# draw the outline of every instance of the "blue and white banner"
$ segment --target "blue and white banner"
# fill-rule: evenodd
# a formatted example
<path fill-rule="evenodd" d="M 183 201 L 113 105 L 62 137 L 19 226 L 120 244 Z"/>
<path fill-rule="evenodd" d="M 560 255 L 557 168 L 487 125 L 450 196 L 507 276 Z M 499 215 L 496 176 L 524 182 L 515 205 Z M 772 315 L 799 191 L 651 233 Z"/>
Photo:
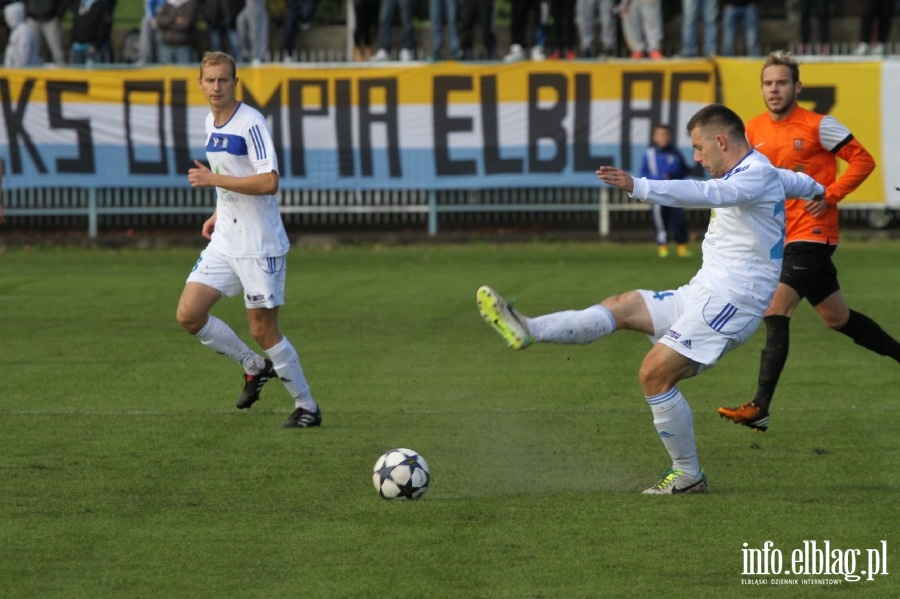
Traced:
<path fill-rule="evenodd" d="M 345 189 L 415 189 L 597 186 L 594 172 L 601 163 L 637 168 L 654 122 L 671 122 L 687 159 L 691 152 L 684 124 L 697 109 L 715 99 L 715 65 L 706 61 L 621 63 L 564 62 L 476 65 L 453 63 L 366 68 L 343 66 L 297 68 L 273 65 L 239 70 L 238 98 L 260 109 L 270 122 L 279 159 L 282 188 Z M 187 185 L 186 173 L 195 158 L 204 160 L 204 120 L 209 109 L 199 89 L 197 68 L 163 68 L 107 70 L 48 69 L 3 71 L 0 77 L 2 112 L 0 153 L 7 161 L 6 185 L 13 188 L 44 187 L 174 187 Z"/>

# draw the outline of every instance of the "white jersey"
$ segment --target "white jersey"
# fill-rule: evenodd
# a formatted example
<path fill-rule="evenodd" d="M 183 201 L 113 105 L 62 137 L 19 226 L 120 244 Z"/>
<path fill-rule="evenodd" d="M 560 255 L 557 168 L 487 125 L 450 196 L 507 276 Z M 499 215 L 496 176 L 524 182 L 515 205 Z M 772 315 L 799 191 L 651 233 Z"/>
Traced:
<path fill-rule="evenodd" d="M 256 258 L 286 255 L 289 248 L 289 242 L 282 222 L 277 198 L 273 195 L 248 195 L 217 187 L 216 223 L 211 239 L 210 246 L 225 256 L 236 258 Z M 232 117 L 224 125 L 216 126 L 211 112 L 206 119 L 206 153 L 212 172 L 241 177 L 278 171 L 278 163 L 268 125 L 261 113 L 241 102 Z"/>
<path fill-rule="evenodd" d="M 703 264 L 691 283 L 703 286 L 741 309 L 760 316 L 764 314 L 774 293 L 780 276 L 785 238 L 785 197 L 810 199 L 824 192 L 824 188 L 807 175 L 774 167 L 765 156 L 753 150 L 721 178 L 707 181 L 683 180 L 658 181 L 635 177 L 632 197 L 667 206 L 691 207 L 708 206 L 712 208 L 709 226 L 702 245 Z"/>

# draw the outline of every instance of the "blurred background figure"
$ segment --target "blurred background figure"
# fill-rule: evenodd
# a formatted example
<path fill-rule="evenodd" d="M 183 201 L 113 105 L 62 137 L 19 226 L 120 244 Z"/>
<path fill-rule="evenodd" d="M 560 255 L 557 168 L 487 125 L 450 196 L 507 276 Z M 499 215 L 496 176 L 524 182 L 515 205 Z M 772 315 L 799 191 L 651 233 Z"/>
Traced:
<path fill-rule="evenodd" d="M 26 14 L 27 22 L 34 32 L 38 40 L 40 53 L 40 40 L 42 36 L 45 41 L 50 52 L 49 60 L 58 65 L 62 65 L 66 63 L 64 50 L 62 29 L 60 23 L 68 8 L 67 0 L 26 0 Z M 48 62 L 48 57 L 41 57 L 43 61 Z"/>
<path fill-rule="evenodd" d="M 743 30 L 744 36 L 744 55 L 754 57 L 760 56 L 761 51 L 760 44 L 760 9 L 758 0 L 727 0 L 724 5 L 723 12 L 723 39 L 722 56 L 736 56 L 737 39 L 740 31 Z"/>
<path fill-rule="evenodd" d="M 145 12 L 141 22 L 139 35 L 138 48 L 138 59 L 136 64 L 141 65 L 154 63 L 157 59 L 158 53 L 158 48 L 160 44 L 159 37 L 159 33 L 156 22 L 156 14 L 160 6 L 163 4 L 164 0 L 145 0 Z"/>
<path fill-rule="evenodd" d="M 678 148 L 672 144 L 672 136 L 667 124 L 658 124 L 653 128 L 652 142 L 645 152 L 639 176 L 657 180 L 666 180 L 683 179 L 690 170 Z M 677 253 L 679 257 L 691 257 L 687 245 L 688 237 L 686 211 L 682 208 L 651 204 L 658 254 L 661 259 L 669 256 L 668 244 L 671 237 L 677 245 Z"/>
<path fill-rule="evenodd" d="M 654 59 L 662 59 L 663 55 L 661 51 L 663 35 L 662 18 L 662 12 L 660 0 L 630 0 L 619 4 L 624 36 L 631 53 L 631 58 L 636 59 L 648 57 Z"/>
<path fill-rule="evenodd" d="M 576 53 L 579 46 L 579 41 L 577 37 L 575 20 L 576 6 L 576 0 L 553 0 L 550 4 L 550 18 L 552 22 L 552 37 L 549 45 L 552 49 L 550 53 L 550 59 L 565 59 L 572 60 L 578 57 Z"/>
<path fill-rule="evenodd" d="M 187 64 L 195 61 L 195 54 L 197 34 L 197 24 L 199 12 L 199 0 L 166 0 L 159 8 L 156 15 L 156 22 L 160 35 L 160 45 L 158 49 L 158 58 L 160 63 L 167 64 Z"/>
<path fill-rule="evenodd" d="M 283 36 L 283 46 L 285 54 L 285 60 L 289 62 L 294 60 L 296 32 L 299 27 L 303 31 L 308 31 L 311 26 L 311 22 L 315 15 L 317 4 L 317 0 L 288 0 L 286 15 L 284 25 Z"/>
<path fill-rule="evenodd" d="M 408 62 L 413 60 L 415 46 L 414 13 L 415 4 L 413 0 L 381 0 L 379 14 L 379 48 L 374 57 L 374 61 L 387 61 L 391 59 L 392 37 L 392 32 L 395 15 L 399 11 L 402 33 L 401 49 L 399 53 L 399 61 Z"/>
<path fill-rule="evenodd" d="M 887 44 L 890 40 L 890 32 L 894 9 L 894 0 L 864 0 L 860 20 L 860 41 L 855 51 L 855 55 L 883 55 Z"/>
<path fill-rule="evenodd" d="M 799 54 L 813 54 L 826 55 L 830 53 L 830 0 L 800 0 L 800 35 L 801 43 Z M 812 44 L 812 23 L 814 18 L 817 23 L 819 44 L 816 48 Z"/>
<path fill-rule="evenodd" d="M 206 23 L 209 40 L 209 50 L 214 51 L 222 51 L 234 57 L 239 56 L 240 50 L 236 25 L 237 15 L 244 9 L 245 0 L 203 0 L 203 15 Z"/>
<path fill-rule="evenodd" d="M 614 4 L 613 0 L 580 0 L 578 6 L 578 20 L 580 43 L 580 54 L 582 58 L 613 57 L 617 55 L 617 22 L 613 9 Z M 600 49 L 598 53 L 595 43 L 595 25 L 599 20 L 600 44 Z"/>
<path fill-rule="evenodd" d="M 239 14 L 236 22 L 240 47 L 240 59 L 256 66 L 267 60 L 269 40 L 269 19 L 268 10 L 265 0 L 247 0 L 244 8 Z"/>
<path fill-rule="evenodd" d="M 475 29 L 480 23 L 482 34 L 482 43 L 484 54 L 483 58 L 487 60 L 494 60 L 496 56 L 496 36 L 494 23 L 495 13 L 495 5 L 494 0 L 460 0 L 459 5 L 460 10 L 459 31 L 460 49 L 464 60 L 473 60 L 477 58 L 475 50 Z"/>
<path fill-rule="evenodd" d="M 111 54 L 110 41 L 116 0 L 80 0 L 74 12 L 71 32 L 72 44 L 70 54 L 70 64 L 87 64 L 111 62 L 112 58 Z"/>
<path fill-rule="evenodd" d="M 447 48 L 450 59 L 455 60 L 460 59 L 460 50 L 457 27 L 458 8 L 459 4 L 458 0 L 430 0 L 430 15 L 432 38 L 432 59 L 439 62 L 443 56 L 443 30 L 446 25 L 447 37 Z"/>
<path fill-rule="evenodd" d="M 34 66 L 39 64 L 38 49 L 38 38 L 32 29 L 26 22 L 26 9 L 23 1 L 7 4 L 3 9 L 5 21 L 10 31 L 5 51 L 4 67 L 11 68 Z M 0 222 L 2 222 L 2 211 L 0 211 Z"/>
<path fill-rule="evenodd" d="M 528 47 L 529 31 L 532 26 L 534 31 L 533 38 L 534 42 L 531 46 L 531 60 L 544 60 L 546 56 L 545 48 L 547 15 L 543 13 L 547 11 L 546 5 L 538 0 L 514 0 L 511 5 L 510 26 L 510 37 L 511 43 L 509 52 L 504 58 L 504 62 L 515 62 L 527 59 L 526 51 Z"/>
<path fill-rule="evenodd" d="M 379 0 L 354 0 L 355 20 L 353 61 L 367 61 L 371 59 L 375 38 L 378 28 Z"/>
<path fill-rule="evenodd" d="M 681 56 L 689 57 L 697 56 L 697 25 L 702 16 L 703 26 L 703 51 L 705 56 L 710 57 L 715 56 L 717 51 L 717 36 L 718 0 L 682 0 L 682 24 L 681 28 L 682 38 Z"/>

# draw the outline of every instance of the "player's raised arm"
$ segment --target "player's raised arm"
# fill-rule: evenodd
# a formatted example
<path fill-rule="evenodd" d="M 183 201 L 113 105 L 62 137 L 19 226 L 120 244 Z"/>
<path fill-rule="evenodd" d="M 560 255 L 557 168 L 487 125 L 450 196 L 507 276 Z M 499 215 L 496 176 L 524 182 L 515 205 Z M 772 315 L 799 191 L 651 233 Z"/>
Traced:
<path fill-rule="evenodd" d="M 631 175 L 619 168 L 612 166 L 600 166 L 596 172 L 596 174 L 601 180 L 610 185 L 624 190 L 630 194 L 634 188 L 634 179 Z"/>

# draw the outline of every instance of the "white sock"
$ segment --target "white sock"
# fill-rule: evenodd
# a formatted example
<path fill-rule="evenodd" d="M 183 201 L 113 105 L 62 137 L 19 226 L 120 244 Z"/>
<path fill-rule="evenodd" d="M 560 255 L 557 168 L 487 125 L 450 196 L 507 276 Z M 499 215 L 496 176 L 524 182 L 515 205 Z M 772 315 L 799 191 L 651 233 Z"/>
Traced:
<path fill-rule="evenodd" d="M 609 335 L 616 330 L 615 318 L 609 309 L 600 305 L 595 305 L 580 311 L 571 310 L 558 312 L 538 317 L 524 319 L 527 329 L 536 341 L 566 344 L 587 344 Z"/>
<path fill-rule="evenodd" d="M 263 371 L 265 365 L 264 358 L 255 352 L 240 339 L 228 325 L 216 317 L 210 315 L 205 326 L 194 335 L 204 345 L 242 365 L 246 373 L 253 374 Z"/>
<path fill-rule="evenodd" d="M 689 405 L 676 386 L 666 392 L 652 397 L 645 397 L 654 415 L 654 424 L 664 445 L 672 459 L 672 466 L 687 474 L 695 477 L 700 475 L 700 467 L 697 455 L 695 439 L 693 430 L 692 413 Z"/>
<path fill-rule="evenodd" d="M 284 336 L 279 343 L 265 351 L 273 363 L 274 368 L 279 378 L 294 399 L 295 407 L 302 407 L 310 411 L 315 411 L 317 404 L 313 399 L 296 351 Z"/>

